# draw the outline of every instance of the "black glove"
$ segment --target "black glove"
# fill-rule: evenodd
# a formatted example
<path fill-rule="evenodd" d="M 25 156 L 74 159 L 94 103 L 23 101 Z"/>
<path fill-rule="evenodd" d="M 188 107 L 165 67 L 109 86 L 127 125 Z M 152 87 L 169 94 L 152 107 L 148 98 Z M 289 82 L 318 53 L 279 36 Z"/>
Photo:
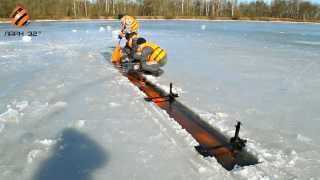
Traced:
<path fill-rule="evenodd" d="M 121 40 L 123 38 L 119 33 L 118 38 L 119 39 Z"/>

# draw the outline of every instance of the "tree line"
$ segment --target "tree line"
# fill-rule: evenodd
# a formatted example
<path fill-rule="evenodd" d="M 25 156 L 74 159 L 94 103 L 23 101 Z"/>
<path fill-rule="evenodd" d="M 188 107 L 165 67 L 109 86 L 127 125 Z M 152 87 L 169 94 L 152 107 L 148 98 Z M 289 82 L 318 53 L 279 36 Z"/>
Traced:
<path fill-rule="evenodd" d="M 128 14 L 136 16 L 162 16 L 166 18 L 172 18 L 180 16 L 190 17 L 191 16 L 202 16 L 210 18 L 228 17 L 237 19 L 243 17 L 255 18 L 259 17 L 282 18 L 287 18 L 299 20 L 320 20 L 320 5 L 304 0 L 272 0 L 270 3 L 260 0 L 249 2 L 237 2 L 237 0 L 0 0 L 0 18 L 8 18 L 11 12 L 17 4 L 27 7 L 30 12 L 31 17 L 35 19 L 40 18 L 64 18 L 68 17 L 75 18 L 84 18 L 82 17 L 94 18 L 116 16 L 119 14 Z"/>

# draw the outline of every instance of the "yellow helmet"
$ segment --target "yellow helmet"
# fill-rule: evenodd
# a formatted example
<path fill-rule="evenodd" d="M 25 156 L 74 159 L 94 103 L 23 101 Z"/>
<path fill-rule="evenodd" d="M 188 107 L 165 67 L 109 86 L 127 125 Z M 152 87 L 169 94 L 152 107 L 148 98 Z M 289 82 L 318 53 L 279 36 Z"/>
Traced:
<path fill-rule="evenodd" d="M 131 16 L 126 15 L 122 17 L 120 21 L 121 29 L 122 32 L 127 33 L 137 32 L 139 27 L 139 23 L 138 22 L 135 18 Z"/>

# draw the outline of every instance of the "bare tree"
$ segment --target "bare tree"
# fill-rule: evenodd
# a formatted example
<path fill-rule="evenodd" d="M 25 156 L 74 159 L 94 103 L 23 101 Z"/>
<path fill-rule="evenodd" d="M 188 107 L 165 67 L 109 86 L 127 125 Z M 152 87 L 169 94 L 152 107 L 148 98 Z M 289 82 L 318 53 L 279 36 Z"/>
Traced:
<path fill-rule="evenodd" d="M 272 0 L 270 4 L 265 2 L 267 0 L 259 0 L 248 2 L 241 1 L 238 5 L 237 0 L 47 0 L 43 1 L 39 0 L 0 0 L 0 17 L 4 17 L 7 18 L 10 14 L 12 9 L 18 4 L 25 5 L 30 11 L 32 18 L 41 18 L 64 17 L 68 16 L 81 17 L 108 15 L 115 15 L 118 13 L 129 13 L 133 15 L 142 15 L 153 16 L 157 15 L 174 17 L 182 15 L 191 16 L 208 16 L 217 17 L 221 16 L 236 17 L 234 16 L 262 17 L 289 18 L 303 20 L 320 20 L 320 5 L 304 0 Z"/>
<path fill-rule="evenodd" d="M 74 15 L 76 18 L 77 14 L 76 5 L 76 0 L 73 0 L 73 5 Z"/>
<path fill-rule="evenodd" d="M 108 16 L 109 13 L 109 1 L 107 0 L 105 0 L 105 11 Z"/>

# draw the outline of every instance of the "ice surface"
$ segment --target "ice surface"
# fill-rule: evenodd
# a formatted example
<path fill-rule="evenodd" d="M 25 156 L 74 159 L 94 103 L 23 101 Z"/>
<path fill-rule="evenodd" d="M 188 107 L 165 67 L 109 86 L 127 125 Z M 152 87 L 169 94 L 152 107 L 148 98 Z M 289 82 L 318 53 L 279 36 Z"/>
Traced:
<path fill-rule="evenodd" d="M 105 30 L 105 28 L 104 27 L 100 27 L 99 30 L 99 32 L 104 32 Z"/>
<path fill-rule="evenodd" d="M 147 78 L 168 91 L 170 82 L 174 83 L 174 91 L 181 95 L 180 100 L 195 111 L 210 124 L 229 136 L 234 135 L 234 126 L 238 120 L 244 122 L 239 136 L 248 139 L 248 150 L 258 157 L 261 163 L 255 166 L 236 168 L 229 173 L 213 158 L 203 158 L 194 150 L 195 140 L 163 111 L 154 105 L 143 100 L 144 94 L 106 62 L 101 53 L 108 51 L 117 41 L 119 22 L 113 21 L 72 22 L 34 22 L 29 25 L 29 30 L 38 30 L 43 33 L 26 44 L 20 38 L 0 36 L 0 88 L 0 156 L 0 179 L 36 179 L 224 179 L 315 179 L 319 177 L 320 159 L 320 138 L 318 134 L 320 114 L 319 110 L 320 70 L 319 56 L 320 25 L 298 24 L 195 21 L 140 21 L 144 28 L 139 31 L 147 39 L 157 43 L 168 51 L 169 60 L 164 69 L 165 73 L 157 78 L 151 76 Z M 0 24 L 1 33 L 12 28 L 9 24 Z M 98 33 L 102 26 L 107 28 L 103 33 Z"/>
<path fill-rule="evenodd" d="M 30 42 L 32 40 L 31 36 L 23 36 L 22 39 L 23 42 Z"/>
<path fill-rule="evenodd" d="M 111 36 L 112 34 L 112 38 L 115 42 L 115 40 L 118 40 L 118 36 L 120 32 L 120 30 L 113 30 Z"/>

